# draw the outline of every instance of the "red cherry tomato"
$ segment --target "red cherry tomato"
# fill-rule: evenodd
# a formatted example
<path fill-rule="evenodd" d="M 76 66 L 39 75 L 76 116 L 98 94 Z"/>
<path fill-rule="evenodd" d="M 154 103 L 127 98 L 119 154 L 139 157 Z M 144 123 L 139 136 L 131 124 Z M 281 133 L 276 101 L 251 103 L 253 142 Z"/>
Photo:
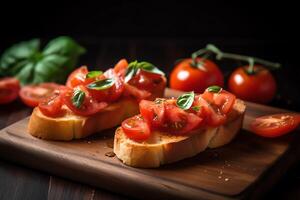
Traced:
<path fill-rule="evenodd" d="M 127 136 L 129 138 L 133 140 L 139 141 L 148 139 L 150 136 L 150 129 L 148 125 L 144 119 L 139 115 L 136 115 L 136 116 L 129 118 L 124 121 L 123 121 L 121 126 L 124 132 Z"/>
<path fill-rule="evenodd" d="M 138 89 L 138 88 L 129 84 L 125 83 L 124 86 L 125 90 L 124 88 L 124 96 L 133 96 L 137 98 L 139 100 L 146 99 L 151 96 L 151 93 L 145 90 Z"/>
<path fill-rule="evenodd" d="M 163 82 L 162 75 L 154 73 L 152 73 L 142 70 L 138 70 L 137 74 L 128 82 L 131 85 L 136 87 L 141 90 L 146 90 L 151 92 L 151 91 L 155 90 L 157 85 L 161 83 L 162 80 Z"/>
<path fill-rule="evenodd" d="M 197 111 L 197 115 L 204 119 L 203 123 L 208 126 L 212 126 L 214 127 L 219 126 L 225 123 L 226 119 L 226 115 L 222 113 L 221 113 L 219 108 L 213 104 L 208 103 L 201 95 L 197 96 L 196 96 L 193 106 L 195 106 L 199 108 L 199 111 Z"/>
<path fill-rule="evenodd" d="M 277 137 L 281 136 L 290 132 L 296 128 L 297 128 L 300 122 L 299 119 L 299 115 L 292 114 L 288 113 L 281 113 L 283 114 L 278 114 L 270 115 L 259 117 L 252 121 L 250 127 L 253 132 L 261 136 L 270 138 Z"/>
<path fill-rule="evenodd" d="M 77 115 L 88 116 L 92 115 L 100 111 L 106 107 L 107 107 L 108 104 L 104 102 L 98 102 L 93 99 L 90 95 L 87 90 L 84 86 L 81 85 L 73 89 L 66 89 L 62 94 L 62 99 L 64 104 L 72 111 Z M 73 103 L 72 99 L 73 97 L 74 90 L 75 90 L 78 89 L 85 93 L 85 96 L 83 102 L 80 107 L 76 107 Z"/>
<path fill-rule="evenodd" d="M 199 69 L 191 66 L 192 59 L 185 59 L 175 66 L 175 67 L 171 73 L 170 78 L 170 87 L 174 89 L 185 91 L 194 91 L 197 93 L 202 93 L 208 87 L 212 85 L 217 85 L 223 88 L 224 84 L 224 79 L 222 73 L 218 67 L 215 63 L 207 59 L 203 60 L 203 65 L 204 69 Z M 198 61 L 201 61 L 201 58 L 198 58 Z"/>
<path fill-rule="evenodd" d="M 163 130 L 167 132 L 172 134 L 179 135 L 186 134 L 198 127 L 202 121 L 202 118 L 192 113 L 189 113 L 181 109 L 175 105 L 173 104 L 166 104 L 165 113 L 166 117 L 166 121 L 164 125 Z"/>
<path fill-rule="evenodd" d="M 128 68 L 128 63 L 126 59 L 122 59 L 114 66 L 114 70 L 116 73 L 124 78 L 126 72 L 127 66 Z"/>
<path fill-rule="evenodd" d="M 101 90 L 92 89 L 88 89 L 91 95 L 95 100 L 99 101 L 103 101 L 112 102 L 116 100 L 122 95 L 124 88 L 124 83 L 121 78 L 122 77 L 119 77 L 113 69 L 108 69 L 103 75 L 98 78 L 98 80 L 101 80 L 106 78 L 110 78 L 114 79 L 114 85 L 107 89 Z"/>
<path fill-rule="evenodd" d="M 56 117 L 62 114 L 62 108 L 61 110 L 63 104 L 61 96 L 60 90 L 55 90 L 51 95 L 41 100 L 38 106 L 41 112 L 45 115 L 51 117 Z"/>
<path fill-rule="evenodd" d="M 86 75 L 88 74 L 88 70 L 86 66 L 83 66 L 73 71 L 69 76 L 67 80 L 66 85 L 67 86 L 71 88 L 73 88 L 79 85 L 85 85 L 90 83 L 94 81 L 96 79 L 92 78 L 87 78 L 86 80 Z"/>
<path fill-rule="evenodd" d="M 232 94 L 222 89 L 221 91 L 216 93 L 212 92 L 210 92 L 207 90 L 201 95 L 208 103 L 217 106 L 221 113 L 226 114 L 230 112 L 234 104 L 236 97 Z"/>
<path fill-rule="evenodd" d="M 149 125 L 150 126 L 157 127 L 161 126 L 164 122 L 164 118 L 165 110 L 164 102 L 159 101 L 159 99 L 158 99 L 155 101 L 142 100 L 139 105 L 140 112 L 143 117 L 145 120 Z"/>
<path fill-rule="evenodd" d="M 40 101 L 44 98 L 52 94 L 54 90 L 58 89 L 63 85 L 61 85 L 54 83 L 40 83 L 42 84 L 35 85 L 31 85 L 23 86 L 21 89 L 19 94 L 22 100 L 26 105 L 30 107 L 34 107 L 38 106 Z"/>
<path fill-rule="evenodd" d="M 3 78 L 1 79 L 0 80 L 0 104 L 4 104 L 9 103 L 15 100 L 18 96 L 20 88 L 20 85 L 18 79 L 14 78 Z"/>
<path fill-rule="evenodd" d="M 238 67 L 231 75 L 229 79 L 228 86 L 230 91 L 235 94 L 238 98 L 249 101 L 260 103 L 266 103 L 272 100 L 276 92 L 276 88 L 277 88 L 275 79 L 272 75 L 268 70 L 261 66 L 254 66 L 254 74 L 249 74 L 245 71 L 248 69 L 248 66 Z"/>

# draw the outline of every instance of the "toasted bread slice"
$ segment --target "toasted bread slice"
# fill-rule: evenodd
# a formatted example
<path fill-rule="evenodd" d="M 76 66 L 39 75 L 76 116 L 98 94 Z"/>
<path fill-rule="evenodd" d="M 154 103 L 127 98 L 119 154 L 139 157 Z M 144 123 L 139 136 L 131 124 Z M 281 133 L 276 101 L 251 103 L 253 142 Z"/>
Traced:
<path fill-rule="evenodd" d="M 83 138 L 95 133 L 118 126 L 125 119 L 138 114 L 139 110 L 139 104 L 137 100 L 133 97 L 127 96 L 129 97 L 122 97 L 117 101 L 111 104 L 100 112 L 93 115 L 87 117 L 76 115 L 64 105 L 63 107 L 64 113 L 62 116 L 53 118 L 45 115 L 40 111 L 38 107 L 34 109 L 29 121 L 28 128 L 28 132 L 32 135 L 43 139 L 52 140 L 62 140 L 66 141 L 74 139 L 78 139 Z M 153 100 L 158 97 L 163 97 L 166 84 L 166 79 L 164 76 L 162 80 L 148 98 L 149 100 Z"/>
<path fill-rule="evenodd" d="M 126 164 L 134 167 L 151 168 L 158 167 L 161 165 L 178 161 L 190 157 L 194 156 L 200 152 L 204 151 L 207 148 L 214 148 L 219 147 L 228 143 L 233 139 L 239 130 L 241 128 L 246 107 L 243 101 L 237 99 L 229 116 L 226 123 L 219 127 L 200 129 L 194 131 L 187 136 L 176 136 L 169 134 L 158 132 L 154 132 L 148 140 L 143 142 L 137 142 L 130 139 L 126 136 L 120 127 L 116 131 L 114 141 L 114 152 L 119 159 Z"/>

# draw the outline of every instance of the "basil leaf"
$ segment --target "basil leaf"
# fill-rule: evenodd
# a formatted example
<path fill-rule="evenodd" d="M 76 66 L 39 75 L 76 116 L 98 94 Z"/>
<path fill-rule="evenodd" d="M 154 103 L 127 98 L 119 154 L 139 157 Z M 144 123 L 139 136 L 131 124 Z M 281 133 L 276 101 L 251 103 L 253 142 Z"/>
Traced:
<path fill-rule="evenodd" d="M 191 107 L 194 111 L 198 112 L 201 108 L 200 106 L 195 106 Z"/>
<path fill-rule="evenodd" d="M 108 79 L 105 79 L 97 81 L 94 82 L 89 84 L 87 87 L 90 89 L 98 90 L 102 90 L 107 89 L 114 85 L 115 82 L 114 79 L 110 78 L 106 78 Z"/>
<path fill-rule="evenodd" d="M 80 55 L 84 53 L 85 49 L 78 44 L 73 40 L 73 39 L 63 36 L 65 37 L 59 37 L 52 40 L 47 44 L 43 51 L 40 50 L 40 39 L 35 39 L 19 43 L 12 46 L 5 51 L 2 55 L 0 59 L 0 76 L 14 76 L 20 79 L 21 85 L 28 84 L 46 82 L 56 82 L 63 83 L 69 74 L 74 68 Z"/>
<path fill-rule="evenodd" d="M 209 92 L 218 93 L 223 89 L 221 87 L 217 86 L 211 86 L 207 88 L 208 93 Z"/>
<path fill-rule="evenodd" d="M 92 71 L 88 72 L 88 74 L 86 76 L 86 78 L 94 78 L 98 76 L 103 74 L 103 72 L 101 71 Z"/>
<path fill-rule="evenodd" d="M 138 70 L 143 70 L 152 73 L 159 74 L 164 76 L 165 74 L 160 70 L 152 64 L 148 62 L 142 61 L 143 62 L 139 62 L 136 60 L 130 63 L 129 63 L 128 67 L 126 71 L 125 80 L 125 82 L 127 82 L 133 78 L 136 74 Z"/>
<path fill-rule="evenodd" d="M 139 64 L 139 68 L 145 71 L 153 73 L 159 74 L 164 76 L 165 75 L 164 72 L 163 72 L 156 67 L 152 64 L 148 62 L 142 61 L 144 62 L 140 62 Z"/>
<path fill-rule="evenodd" d="M 177 101 L 176 102 L 177 106 L 182 109 L 185 110 L 189 109 L 192 105 L 194 100 L 195 95 L 194 92 L 188 92 L 190 93 L 186 93 L 178 97 Z"/>
<path fill-rule="evenodd" d="M 83 91 L 79 89 L 75 89 L 73 93 L 72 99 L 72 103 L 76 108 L 80 108 L 85 98 L 85 92 L 83 92 Z"/>

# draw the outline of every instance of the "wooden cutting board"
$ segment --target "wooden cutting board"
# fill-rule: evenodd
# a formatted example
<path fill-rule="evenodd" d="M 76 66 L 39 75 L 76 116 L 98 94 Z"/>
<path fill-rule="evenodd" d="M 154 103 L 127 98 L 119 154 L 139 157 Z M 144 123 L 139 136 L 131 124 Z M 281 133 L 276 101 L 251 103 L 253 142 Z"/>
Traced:
<path fill-rule="evenodd" d="M 178 199 L 182 198 L 191 199 L 232 199 L 255 198 L 260 196 L 272 186 L 281 176 L 299 157 L 299 150 L 297 142 L 299 138 L 299 129 L 284 137 L 276 139 L 265 139 L 252 134 L 247 131 L 250 122 L 255 116 L 288 111 L 251 103 L 247 103 L 247 109 L 242 130 L 234 141 L 223 147 L 216 149 L 209 149 L 192 158 L 183 160 L 174 164 L 167 165 L 157 169 L 139 169 L 125 166 L 115 157 L 110 157 L 112 153 L 113 130 L 109 130 L 89 138 L 67 142 L 47 141 L 34 138 L 26 132 L 28 117 L 0 131 L 0 156 L 13 161 L 60 176 L 131 196 L 147 199 Z M 179 96 L 179 92 L 168 89 L 165 96 Z"/>

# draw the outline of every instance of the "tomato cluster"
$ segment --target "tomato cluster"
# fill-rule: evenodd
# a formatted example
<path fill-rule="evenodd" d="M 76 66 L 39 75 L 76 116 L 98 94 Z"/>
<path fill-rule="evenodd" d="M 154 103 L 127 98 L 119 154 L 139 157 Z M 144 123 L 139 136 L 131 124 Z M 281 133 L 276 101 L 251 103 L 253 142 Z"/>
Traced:
<path fill-rule="evenodd" d="M 135 116 L 122 122 L 122 128 L 125 134 L 131 139 L 139 141 L 148 139 L 153 131 L 161 131 L 176 135 L 184 135 L 189 133 L 198 128 L 207 126 L 212 127 L 219 126 L 225 122 L 227 118 L 227 114 L 231 111 L 235 101 L 235 96 L 225 90 L 221 90 L 217 92 L 212 92 L 207 90 L 202 94 L 194 96 L 190 107 L 184 110 L 178 106 L 176 99 L 157 99 L 154 101 L 142 100 L 139 105 L 140 109 L 140 115 Z"/>

